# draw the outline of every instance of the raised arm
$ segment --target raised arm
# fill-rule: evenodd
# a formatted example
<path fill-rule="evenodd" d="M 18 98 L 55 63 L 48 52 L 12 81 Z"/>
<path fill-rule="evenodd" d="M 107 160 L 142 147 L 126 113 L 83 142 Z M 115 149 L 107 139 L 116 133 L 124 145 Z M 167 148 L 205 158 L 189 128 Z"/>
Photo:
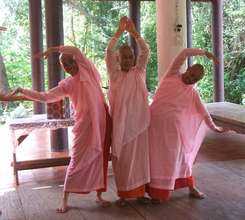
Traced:
<path fill-rule="evenodd" d="M 148 62 L 149 52 L 149 48 L 145 41 L 140 35 L 137 31 L 133 22 L 131 19 L 128 19 L 127 26 L 126 25 L 126 30 L 133 36 L 136 41 L 137 45 L 139 49 L 139 54 L 138 56 L 136 65 L 141 68 L 146 69 L 146 66 Z"/>
<path fill-rule="evenodd" d="M 218 61 L 216 57 L 211 53 L 207 51 L 201 49 L 193 48 L 185 48 L 175 57 L 173 61 L 170 65 L 167 71 L 167 74 L 165 75 L 170 75 L 179 73 L 179 71 L 181 67 L 184 63 L 186 59 L 187 58 L 191 56 L 205 56 L 209 59 L 213 60 L 214 63 L 218 63 Z"/>
<path fill-rule="evenodd" d="M 74 59 L 78 60 L 82 62 L 86 61 L 87 59 L 82 53 L 79 49 L 73 46 L 56 46 L 54 47 L 49 47 L 46 52 L 40 53 L 35 55 L 36 58 L 41 58 L 43 57 L 45 59 L 50 55 L 53 53 L 61 53 L 73 55 Z"/>
<path fill-rule="evenodd" d="M 73 46 L 57 46 L 55 47 L 49 47 L 46 52 L 40 53 L 35 55 L 36 58 L 41 58 L 43 57 L 45 59 L 50 55 L 53 53 L 56 53 L 67 54 L 71 55 L 78 65 L 87 70 L 89 70 L 91 64 L 88 58 L 77 48 Z"/>
<path fill-rule="evenodd" d="M 60 46 L 59 48 L 59 52 L 65 54 L 69 54 L 73 56 L 74 60 L 76 60 L 79 65 L 83 65 L 85 67 L 89 67 L 87 66 L 91 64 L 90 63 L 89 59 L 80 51 L 80 49 L 73 46 Z"/>
<path fill-rule="evenodd" d="M 141 68 L 146 69 L 147 63 L 148 63 L 149 55 L 149 50 L 150 52 L 148 44 L 146 44 L 146 43 L 142 37 L 140 37 L 136 39 L 137 44 L 139 49 L 139 54 L 138 56 L 136 65 Z"/>
<path fill-rule="evenodd" d="M 106 61 L 107 71 L 110 77 L 113 77 L 113 73 L 114 73 L 120 69 L 118 68 L 120 68 L 117 60 L 115 51 L 115 47 L 117 43 L 119 38 L 126 29 L 127 22 L 128 18 L 125 16 L 120 19 L 119 25 L 117 30 L 113 36 L 110 40 L 106 49 Z"/>
<path fill-rule="evenodd" d="M 113 77 L 113 74 L 120 69 L 116 55 L 115 49 L 114 49 L 118 41 L 118 38 L 114 35 L 110 40 L 108 45 L 106 49 L 106 56 L 105 58 L 107 70 L 108 73 L 110 78 Z"/>
<path fill-rule="evenodd" d="M 47 59 L 47 57 L 53 53 L 59 53 L 59 48 L 61 47 L 57 46 L 54 46 L 56 47 L 50 47 L 44 52 L 35 54 L 35 56 L 33 57 L 38 58 L 42 58 Z"/>

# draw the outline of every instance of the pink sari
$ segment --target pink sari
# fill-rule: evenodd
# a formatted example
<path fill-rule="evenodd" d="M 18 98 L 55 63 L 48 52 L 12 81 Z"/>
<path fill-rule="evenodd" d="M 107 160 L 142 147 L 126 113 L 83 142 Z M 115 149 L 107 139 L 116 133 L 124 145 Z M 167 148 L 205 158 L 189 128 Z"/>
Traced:
<path fill-rule="evenodd" d="M 106 187 L 106 183 L 105 178 L 107 178 L 105 166 L 107 166 L 107 162 L 105 159 L 104 149 L 106 129 L 106 115 L 105 100 L 100 87 L 100 77 L 94 65 L 76 48 L 68 46 L 64 46 L 60 48 L 60 52 L 70 54 L 72 54 L 79 67 L 79 73 L 72 77 L 68 77 L 60 82 L 58 86 L 46 92 L 38 92 L 31 90 L 24 90 L 24 95 L 35 100 L 48 103 L 57 101 L 65 97 L 69 97 L 73 105 L 75 112 L 74 116 L 75 124 L 72 131 L 74 135 L 72 146 L 71 160 L 67 170 L 64 187 L 64 191 L 69 192 L 82 193 L 86 193 L 91 191 L 105 189 Z"/>
<path fill-rule="evenodd" d="M 128 72 L 122 72 L 115 57 L 113 49 L 117 41 L 117 38 L 112 38 L 107 49 L 106 60 L 107 68 L 110 79 L 109 99 L 113 123 L 112 142 L 112 161 L 115 178 L 119 196 L 125 198 L 132 198 L 139 197 L 144 195 L 144 185 L 149 182 L 149 157 L 148 134 L 148 130 L 150 122 L 150 114 L 148 102 L 148 97 L 145 81 L 145 72 L 148 59 L 149 49 L 142 38 L 138 38 L 137 41 L 140 51 L 136 66 L 131 68 Z"/>
<path fill-rule="evenodd" d="M 180 179 L 189 179 L 192 175 L 192 167 L 201 144 L 205 135 L 207 128 L 207 119 L 211 120 L 207 111 L 200 99 L 199 95 L 193 85 L 187 85 L 182 82 L 181 75 L 179 70 L 186 57 L 192 55 L 203 55 L 203 51 L 196 49 L 186 49 L 181 52 L 170 66 L 166 77 L 162 80 L 151 105 L 151 122 L 149 132 L 150 154 L 151 181 L 149 185 L 149 189 L 162 190 L 174 190 L 176 187 L 176 181 Z"/>

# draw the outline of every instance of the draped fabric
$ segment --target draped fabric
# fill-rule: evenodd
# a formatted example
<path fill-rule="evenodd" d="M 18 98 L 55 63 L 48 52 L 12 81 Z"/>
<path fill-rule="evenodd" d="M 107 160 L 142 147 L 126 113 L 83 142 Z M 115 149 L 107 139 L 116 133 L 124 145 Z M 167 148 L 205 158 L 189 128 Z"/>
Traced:
<path fill-rule="evenodd" d="M 149 133 L 150 150 L 151 172 L 151 187 L 174 190 L 175 179 L 192 176 L 192 166 L 205 134 L 207 127 L 205 123 L 205 118 L 207 114 L 194 87 L 190 85 L 188 86 L 183 83 L 179 75 L 174 75 L 164 79 L 154 98 L 151 108 L 151 123 Z M 203 111 L 199 111 L 199 109 L 203 109 Z"/>
<path fill-rule="evenodd" d="M 148 57 L 149 49 L 142 38 L 138 38 L 137 41 L 140 51 L 136 66 L 132 67 L 128 72 L 121 71 L 119 66 L 113 49 L 118 39 L 116 38 L 112 38 L 108 45 L 106 57 L 107 70 L 110 78 L 109 85 L 109 99 L 111 114 L 113 122 L 112 143 L 112 162 L 118 191 L 130 191 L 139 187 L 149 182 L 149 157 L 148 134 L 148 130 L 150 122 L 150 114 L 148 102 L 148 94 L 145 83 L 145 77 L 146 65 L 148 61 Z M 131 196 L 136 194 L 130 193 Z M 141 192 L 143 190 L 137 190 Z"/>
<path fill-rule="evenodd" d="M 204 50 L 188 48 L 180 52 L 173 61 L 167 70 L 166 77 L 162 79 L 154 97 L 150 107 L 151 113 L 151 122 L 149 132 L 150 156 L 150 162 L 151 178 L 150 187 L 152 188 L 168 190 L 174 190 L 176 180 L 180 178 L 187 178 L 192 176 L 192 167 L 198 151 L 206 132 L 207 128 L 208 123 L 211 119 L 207 110 L 201 101 L 198 93 L 196 90 L 194 85 L 188 85 L 184 84 L 181 78 L 181 74 L 180 69 L 185 60 L 188 56 L 201 55 L 205 55 Z"/>
<path fill-rule="evenodd" d="M 76 48 L 68 46 L 64 46 L 60 48 L 60 52 L 68 54 L 72 54 L 79 67 L 79 72 L 75 76 L 71 76 L 61 81 L 58 86 L 46 92 L 38 92 L 31 90 L 24 90 L 24 95 L 35 100 L 45 102 L 52 102 L 57 101 L 66 96 L 70 98 L 74 108 L 74 116 L 75 124 L 72 131 L 74 135 L 72 146 L 71 160 L 68 167 L 65 181 L 64 190 L 68 192 L 73 192 L 82 193 L 104 188 L 105 188 L 105 183 L 104 178 L 106 178 L 103 169 L 104 160 L 103 153 L 106 123 L 106 116 L 105 101 L 100 86 L 99 75 L 94 65 Z"/>

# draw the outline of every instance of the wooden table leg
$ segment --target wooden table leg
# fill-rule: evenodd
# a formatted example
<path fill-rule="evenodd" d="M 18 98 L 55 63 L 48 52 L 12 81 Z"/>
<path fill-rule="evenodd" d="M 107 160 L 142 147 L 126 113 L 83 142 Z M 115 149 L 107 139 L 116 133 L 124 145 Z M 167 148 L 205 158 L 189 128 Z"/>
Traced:
<path fill-rule="evenodd" d="M 16 186 L 17 185 L 19 185 L 18 170 L 16 158 L 16 153 L 13 153 L 13 168 L 15 179 Z"/>

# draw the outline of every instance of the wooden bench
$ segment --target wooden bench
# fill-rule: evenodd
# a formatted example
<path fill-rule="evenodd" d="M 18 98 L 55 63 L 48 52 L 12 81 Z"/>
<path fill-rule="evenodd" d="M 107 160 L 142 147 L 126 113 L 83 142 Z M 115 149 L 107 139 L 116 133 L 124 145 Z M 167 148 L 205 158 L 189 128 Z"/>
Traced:
<path fill-rule="evenodd" d="M 207 106 L 209 112 L 211 116 L 216 124 L 223 127 L 234 131 L 238 133 L 245 134 L 245 106 L 228 102 L 216 102 L 212 103 L 208 103 Z"/>

